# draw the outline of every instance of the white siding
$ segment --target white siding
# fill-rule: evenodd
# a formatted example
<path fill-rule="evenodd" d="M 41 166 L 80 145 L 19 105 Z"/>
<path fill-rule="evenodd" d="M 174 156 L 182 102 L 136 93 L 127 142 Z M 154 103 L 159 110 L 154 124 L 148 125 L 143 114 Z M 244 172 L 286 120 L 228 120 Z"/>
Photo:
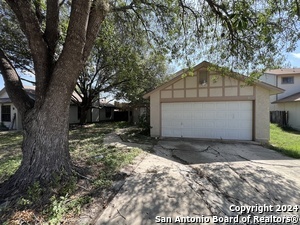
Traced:
<path fill-rule="evenodd" d="M 285 91 L 284 93 L 280 94 L 279 93 L 277 97 L 279 101 L 281 99 L 287 97 L 293 94 L 300 92 L 300 76 L 293 76 L 294 78 L 294 83 L 292 84 L 281 84 L 281 78 L 284 77 L 289 77 L 293 75 L 285 75 L 283 76 L 279 76 L 278 79 L 278 87 L 284 89 Z"/>
<path fill-rule="evenodd" d="M 277 109 L 277 110 L 284 111 L 288 111 L 289 119 L 289 126 L 300 131 L 300 102 L 286 102 L 288 103 L 283 103 L 275 104 Z"/>
<path fill-rule="evenodd" d="M 266 83 L 276 86 L 276 75 L 270 74 L 263 74 L 260 78 L 260 80 Z"/>

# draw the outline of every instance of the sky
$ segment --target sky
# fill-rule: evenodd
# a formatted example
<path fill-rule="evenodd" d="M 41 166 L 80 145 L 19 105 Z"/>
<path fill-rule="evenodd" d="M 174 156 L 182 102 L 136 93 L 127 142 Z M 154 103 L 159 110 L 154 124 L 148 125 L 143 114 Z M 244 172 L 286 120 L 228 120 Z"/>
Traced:
<path fill-rule="evenodd" d="M 290 53 L 286 53 L 286 59 L 287 57 L 286 63 L 292 68 L 300 68 L 300 42 L 299 40 L 298 45 L 294 52 Z M 0 90 L 4 87 L 4 83 L 3 80 L 2 75 L 0 75 Z M 21 77 L 28 80 L 33 80 L 33 77 L 28 76 L 24 75 Z M 23 85 L 27 85 L 31 86 L 32 84 L 23 81 Z M 172 64 L 174 65 L 171 65 L 172 69 L 171 67 L 170 70 L 174 70 L 174 66 L 176 69 L 176 65 Z M 178 70 L 182 69 L 183 68 L 178 68 Z M 174 71 L 172 72 L 176 72 L 178 71 Z M 201 62 L 196 62 L 199 63 Z"/>

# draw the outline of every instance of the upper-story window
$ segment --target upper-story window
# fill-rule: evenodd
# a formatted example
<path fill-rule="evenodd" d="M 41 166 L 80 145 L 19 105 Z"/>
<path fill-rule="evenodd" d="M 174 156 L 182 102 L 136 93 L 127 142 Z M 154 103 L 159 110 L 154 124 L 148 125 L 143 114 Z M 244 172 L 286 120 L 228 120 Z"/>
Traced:
<path fill-rule="evenodd" d="M 200 71 L 199 74 L 199 84 L 202 86 L 207 86 L 208 76 L 208 75 L 207 71 Z"/>
<path fill-rule="evenodd" d="M 294 82 L 294 77 L 282 77 L 281 83 L 284 84 L 293 84 Z"/>

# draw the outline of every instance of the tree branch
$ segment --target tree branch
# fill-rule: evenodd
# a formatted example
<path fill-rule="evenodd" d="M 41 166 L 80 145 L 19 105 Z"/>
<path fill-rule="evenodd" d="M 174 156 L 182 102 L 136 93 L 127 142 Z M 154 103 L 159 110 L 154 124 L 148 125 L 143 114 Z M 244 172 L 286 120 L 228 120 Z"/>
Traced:
<path fill-rule="evenodd" d="M 46 43 L 47 41 L 49 52 L 49 62 L 54 64 L 54 56 L 56 48 L 59 38 L 59 0 L 47 0 L 47 9 L 46 20 L 45 39 Z M 52 72 L 53 66 L 53 64 L 48 68 L 52 71 L 49 72 Z"/>
<path fill-rule="evenodd" d="M 43 33 L 40 26 L 38 19 L 33 9 L 30 1 L 6 0 L 7 4 L 11 7 L 17 17 L 21 28 L 28 40 L 31 53 L 33 59 L 36 77 L 37 86 L 36 91 L 37 96 L 41 96 L 44 94 L 46 87 L 46 79 L 48 74 L 47 51 L 47 45 L 43 38 Z"/>
<path fill-rule="evenodd" d="M 39 0 L 34 0 L 33 3 L 35 7 L 35 14 L 37 18 L 40 25 L 42 25 L 44 18 L 44 16 L 41 9 L 41 4 Z"/>
<path fill-rule="evenodd" d="M 14 104 L 20 112 L 23 118 L 23 115 L 24 117 L 26 111 L 30 110 L 34 105 L 34 100 L 30 98 L 24 89 L 21 80 L 12 64 L 1 48 L 0 49 L 0 70 L 3 76 L 5 83 L 6 90 L 10 98 Z"/>
<path fill-rule="evenodd" d="M 64 47 L 60 56 L 56 64 L 56 68 L 59 68 L 64 65 L 68 65 L 71 70 L 68 78 L 69 82 L 66 85 L 75 85 L 76 80 L 79 72 L 82 70 L 84 62 L 83 57 L 84 48 L 87 42 L 87 27 L 90 14 L 91 1 L 73 0 L 72 3 L 71 12 L 68 30 L 66 38 Z M 53 77 L 52 81 L 62 83 L 59 73 L 55 73 L 55 68 L 53 73 L 55 77 Z M 69 60 L 71 56 L 72 60 Z M 58 77 L 55 76 L 58 75 Z"/>
<path fill-rule="evenodd" d="M 109 6 L 106 0 L 98 0 L 97 2 L 96 0 L 92 7 L 90 13 L 86 35 L 86 43 L 84 49 L 83 60 L 86 61 L 89 56 L 92 49 L 94 45 L 94 43 L 99 31 L 101 23 L 102 23 L 106 16 L 109 11 Z"/>
<path fill-rule="evenodd" d="M 213 13 L 215 13 L 216 17 L 221 19 L 221 21 L 225 22 L 229 31 L 231 37 L 231 41 L 233 42 L 236 32 L 235 32 L 233 27 L 231 21 L 228 16 L 228 13 L 225 8 L 221 5 L 216 4 L 213 0 L 204 0 L 207 2 L 211 9 Z M 224 12 L 226 16 L 224 16 L 220 9 Z"/>

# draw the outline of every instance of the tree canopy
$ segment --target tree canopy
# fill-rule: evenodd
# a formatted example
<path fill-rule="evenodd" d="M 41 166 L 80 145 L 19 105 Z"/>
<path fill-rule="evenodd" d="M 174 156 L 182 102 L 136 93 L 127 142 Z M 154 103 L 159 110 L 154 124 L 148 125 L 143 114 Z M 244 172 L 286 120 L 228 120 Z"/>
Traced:
<path fill-rule="evenodd" d="M 81 111 L 80 124 L 85 123 L 88 110 L 92 108 L 93 104 L 99 101 L 100 93 L 102 97 L 107 95 L 117 100 L 121 99 L 132 103 L 133 104 L 143 101 L 143 95 L 160 84 L 165 77 L 166 69 L 166 58 L 162 53 L 151 48 L 143 35 L 131 35 L 128 30 L 124 31 L 115 26 L 115 24 L 111 17 L 102 24 L 99 36 L 84 69 L 78 79 L 75 90 L 78 95 L 73 95 L 72 100 L 80 107 Z M 127 32 L 126 36 L 123 32 Z"/>

